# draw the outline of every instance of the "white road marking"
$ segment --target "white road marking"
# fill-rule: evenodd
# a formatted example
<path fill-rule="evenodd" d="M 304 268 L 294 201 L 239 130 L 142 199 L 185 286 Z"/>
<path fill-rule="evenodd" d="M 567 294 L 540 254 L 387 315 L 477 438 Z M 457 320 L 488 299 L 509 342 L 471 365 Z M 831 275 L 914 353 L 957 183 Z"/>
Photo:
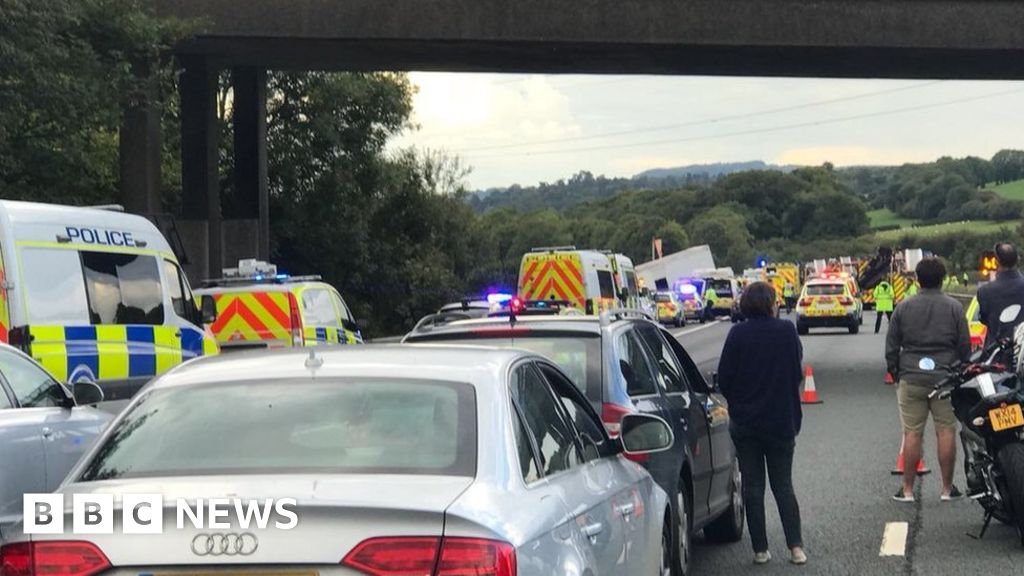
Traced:
<path fill-rule="evenodd" d="M 904 556 L 906 548 L 909 526 L 908 522 L 890 522 L 886 524 L 883 534 L 880 550 L 880 556 Z"/>
<path fill-rule="evenodd" d="M 693 328 L 686 328 L 675 331 L 669 332 L 674 336 L 678 337 L 687 335 L 715 326 L 724 321 L 720 320 L 716 320 Z"/>

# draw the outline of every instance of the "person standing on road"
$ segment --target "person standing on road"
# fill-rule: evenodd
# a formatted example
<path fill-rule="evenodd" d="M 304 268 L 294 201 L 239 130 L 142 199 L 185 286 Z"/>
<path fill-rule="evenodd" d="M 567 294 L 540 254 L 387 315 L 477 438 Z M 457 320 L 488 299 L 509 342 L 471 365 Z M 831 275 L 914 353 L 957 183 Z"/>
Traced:
<path fill-rule="evenodd" d="M 962 304 L 941 292 L 946 270 L 942 262 L 934 257 L 921 260 L 915 268 L 921 289 L 918 295 L 901 303 L 892 316 L 887 336 L 885 357 L 888 370 L 897 383 L 897 395 L 904 438 L 904 468 L 902 484 L 894 499 L 901 502 L 912 502 L 917 467 L 922 453 L 923 433 L 930 411 L 937 436 L 937 454 L 942 476 L 941 501 L 949 501 L 960 497 L 961 493 L 953 484 L 956 450 L 957 422 L 950 399 L 928 398 L 935 384 L 944 378 L 947 368 L 958 361 L 968 361 L 971 349 L 969 331 Z"/>
<path fill-rule="evenodd" d="M 704 312 L 706 320 L 712 320 L 716 317 L 713 309 L 717 302 L 718 298 L 717 291 L 711 286 L 709 284 L 705 292 L 705 305 Z"/>
<path fill-rule="evenodd" d="M 1018 304 L 1024 307 L 1024 277 L 1017 268 L 1019 258 L 1014 246 L 1008 242 L 995 245 L 996 258 L 999 266 L 994 280 L 978 288 L 977 295 L 981 322 L 987 327 L 986 345 L 1006 336 L 1012 338 L 1016 327 L 1024 318 L 1024 314 L 1018 315 L 1017 322 L 1006 324 L 1000 323 L 999 315 L 1005 308 L 1014 304 Z"/>
<path fill-rule="evenodd" d="M 783 291 L 783 295 L 787 310 L 787 314 L 791 314 L 792 310 L 795 305 L 795 288 L 792 282 L 787 281 L 784 286 Z"/>
<path fill-rule="evenodd" d="M 876 317 L 874 333 L 879 333 L 883 314 L 887 317 L 887 321 L 891 324 L 894 307 L 895 293 L 891 284 L 888 281 L 884 280 L 877 285 L 873 291 L 873 295 L 875 303 Z"/>
<path fill-rule="evenodd" d="M 747 321 L 732 328 L 726 339 L 719 363 L 719 387 L 728 401 L 731 420 L 730 431 L 736 449 L 743 482 L 743 497 L 755 564 L 766 564 L 771 558 L 768 548 L 764 505 L 766 468 L 772 491 L 776 501 L 793 564 L 804 564 L 807 560 L 802 541 L 800 512 L 792 482 L 792 467 L 796 437 L 801 429 L 802 415 L 799 389 L 802 377 L 802 345 L 792 322 L 776 318 L 776 291 L 769 283 L 755 281 L 745 290 L 740 302 L 740 308 Z"/>
<path fill-rule="evenodd" d="M 904 301 L 909 298 L 918 294 L 919 290 L 917 281 L 916 276 L 913 276 L 907 279 L 908 282 L 907 287 L 905 292 Z"/>

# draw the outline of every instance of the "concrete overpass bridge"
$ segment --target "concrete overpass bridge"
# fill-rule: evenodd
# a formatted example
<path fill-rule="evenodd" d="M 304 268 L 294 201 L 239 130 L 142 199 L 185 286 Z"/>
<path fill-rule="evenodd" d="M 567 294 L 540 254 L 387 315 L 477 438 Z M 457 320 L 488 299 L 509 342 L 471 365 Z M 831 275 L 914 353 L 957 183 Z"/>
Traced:
<path fill-rule="evenodd" d="M 419 70 L 493 72 L 684 74 L 883 78 L 1024 79 L 1024 2 L 1003 0 L 531 0 L 147 0 L 158 15 L 200 20 L 200 32 L 173 49 L 185 72 L 181 76 L 183 204 L 181 223 L 193 263 L 190 267 L 193 277 L 219 272 L 222 264 L 248 254 L 269 255 L 266 167 L 266 70 Z M 128 210 L 150 214 L 159 208 L 159 110 L 144 103 L 126 111 L 121 134 L 122 198 Z M 217 172 L 216 81 L 221 70 L 232 70 L 234 93 L 235 212 L 222 214 Z"/>

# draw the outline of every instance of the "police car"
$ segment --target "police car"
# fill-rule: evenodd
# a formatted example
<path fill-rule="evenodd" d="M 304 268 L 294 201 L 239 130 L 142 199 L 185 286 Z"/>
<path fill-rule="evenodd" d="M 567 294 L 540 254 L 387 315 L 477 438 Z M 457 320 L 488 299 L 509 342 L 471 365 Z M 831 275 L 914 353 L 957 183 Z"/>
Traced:
<path fill-rule="evenodd" d="M 19 348 L 37 360 L 59 382 L 91 381 L 100 385 L 107 400 L 127 399 L 148 380 L 189 359 L 218 352 L 216 342 L 203 330 L 204 316 L 170 245 L 153 223 L 140 216 L 123 213 L 118 206 L 100 209 L 0 200 L 0 341 Z M 205 320 L 214 320 L 212 307 L 207 305 Z"/>
<path fill-rule="evenodd" d="M 339 345 L 363 343 L 360 329 L 349 308 L 336 289 L 318 276 L 293 276 L 279 273 L 275 265 L 253 259 L 240 260 L 238 267 L 224 270 L 222 278 L 205 280 L 202 288 L 195 292 L 199 295 L 212 298 L 216 306 L 216 320 L 209 327 L 223 351 L 259 348 L 277 348 L 295 346 Z"/>
<path fill-rule="evenodd" d="M 849 275 L 834 274 L 810 280 L 804 286 L 796 307 L 797 319 L 796 324 L 799 335 L 807 334 L 811 327 L 846 327 L 852 335 L 858 333 L 863 320 L 863 310 L 861 301 L 858 297 L 856 283 Z"/>

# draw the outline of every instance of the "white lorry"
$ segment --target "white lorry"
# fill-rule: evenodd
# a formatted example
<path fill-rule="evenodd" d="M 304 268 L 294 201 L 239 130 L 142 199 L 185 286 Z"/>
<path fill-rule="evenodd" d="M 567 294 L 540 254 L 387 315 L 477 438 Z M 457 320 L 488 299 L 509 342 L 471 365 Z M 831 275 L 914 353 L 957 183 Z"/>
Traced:
<path fill-rule="evenodd" d="M 706 245 L 700 245 L 667 255 L 659 259 L 636 265 L 637 276 L 641 279 L 642 285 L 654 291 L 665 291 L 673 289 L 674 285 L 677 280 L 696 276 L 699 270 L 716 269 L 710 247 Z"/>

